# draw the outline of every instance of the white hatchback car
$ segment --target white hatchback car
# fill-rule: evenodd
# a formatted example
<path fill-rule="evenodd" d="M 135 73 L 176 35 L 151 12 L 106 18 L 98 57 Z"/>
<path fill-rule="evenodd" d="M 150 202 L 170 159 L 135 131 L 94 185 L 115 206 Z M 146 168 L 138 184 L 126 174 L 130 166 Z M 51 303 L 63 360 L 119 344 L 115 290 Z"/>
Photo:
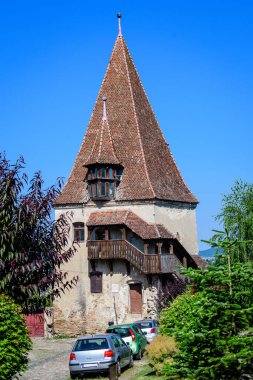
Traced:
<path fill-rule="evenodd" d="M 145 335 L 148 342 L 149 344 L 158 334 L 158 328 L 157 321 L 152 319 L 145 319 L 143 320 L 139 320 L 134 322 L 134 324 L 138 326 L 142 331 Z"/>

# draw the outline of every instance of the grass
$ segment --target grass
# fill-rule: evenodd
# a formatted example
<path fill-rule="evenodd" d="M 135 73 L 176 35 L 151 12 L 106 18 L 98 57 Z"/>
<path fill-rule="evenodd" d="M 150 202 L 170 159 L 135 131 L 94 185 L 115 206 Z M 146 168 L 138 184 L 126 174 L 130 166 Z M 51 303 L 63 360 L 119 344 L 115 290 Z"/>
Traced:
<path fill-rule="evenodd" d="M 156 375 L 154 371 L 149 365 L 150 364 L 145 364 L 140 370 L 139 372 L 134 374 L 133 377 L 129 377 L 128 380 L 162 380 L 163 378 Z"/>

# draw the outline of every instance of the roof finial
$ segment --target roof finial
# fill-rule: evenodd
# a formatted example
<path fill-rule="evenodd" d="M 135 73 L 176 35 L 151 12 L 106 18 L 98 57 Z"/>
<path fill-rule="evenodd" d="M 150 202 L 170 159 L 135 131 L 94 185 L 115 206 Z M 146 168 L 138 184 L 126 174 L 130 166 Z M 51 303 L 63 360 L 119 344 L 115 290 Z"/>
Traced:
<path fill-rule="evenodd" d="M 107 99 L 104 95 L 102 99 L 103 101 L 103 116 L 102 120 L 105 121 L 107 121 L 106 105 L 106 101 Z"/>
<path fill-rule="evenodd" d="M 119 36 L 122 36 L 121 21 L 121 15 L 122 17 L 121 13 L 117 13 L 118 23 L 118 32 Z"/>

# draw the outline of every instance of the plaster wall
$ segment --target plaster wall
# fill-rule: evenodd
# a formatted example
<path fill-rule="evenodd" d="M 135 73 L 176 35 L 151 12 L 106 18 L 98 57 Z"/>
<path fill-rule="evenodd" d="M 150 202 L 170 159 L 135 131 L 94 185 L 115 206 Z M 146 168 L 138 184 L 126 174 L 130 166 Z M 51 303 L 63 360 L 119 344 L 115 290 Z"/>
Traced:
<path fill-rule="evenodd" d="M 86 333 L 104 332 L 109 321 L 121 323 L 131 321 L 129 283 L 138 282 L 142 284 L 143 313 L 137 318 L 155 317 L 155 297 L 158 287 L 158 279 L 153 275 L 152 286 L 148 285 L 146 276 L 138 271 L 135 267 L 131 266 L 129 275 L 127 271 L 126 262 L 118 260 L 113 263 L 113 274 L 111 274 L 107 261 L 99 261 L 95 269 L 103 273 L 103 293 L 91 293 L 89 273 L 92 271 L 87 257 L 88 251 L 86 244 L 88 234 L 85 226 L 85 241 L 81 242 L 73 258 L 61 269 L 67 272 L 69 280 L 75 276 L 80 277 L 77 286 L 67 292 L 54 302 L 54 332 L 72 335 L 82 335 Z M 110 202 L 102 207 L 92 204 L 74 207 L 56 208 L 55 213 L 56 220 L 62 214 L 68 211 L 73 213 L 72 223 L 79 222 L 86 224 L 90 214 L 95 211 L 130 210 L 138 215 L 149 223 L 161 223 L 173 234 L 179 234 L 181 244 L 191 253 L 197 253 L 197 234 L 195 209 L 187 206 L 175 206 L 168 204 L 159 205 L 152 203 L 148 204 L 128 203 L 120 205 L 114 202 Z M 73 240 L 73 225 L 70 235 Z M 133 242 L 138 245 L 139 241 Z"/>
<path fill-rule="evenodd" d="M 196 210 L 192 206 L 184 205 L 177 205 L 162 204 L 158 205 L 155 205 L 154 209 L 155 219 L 155 223 L 159 224 L 163 224 L 171 233 L 177 237 L 180 242 L 190 254 L 198 254 L 197 226 L 196 221 Z"/>

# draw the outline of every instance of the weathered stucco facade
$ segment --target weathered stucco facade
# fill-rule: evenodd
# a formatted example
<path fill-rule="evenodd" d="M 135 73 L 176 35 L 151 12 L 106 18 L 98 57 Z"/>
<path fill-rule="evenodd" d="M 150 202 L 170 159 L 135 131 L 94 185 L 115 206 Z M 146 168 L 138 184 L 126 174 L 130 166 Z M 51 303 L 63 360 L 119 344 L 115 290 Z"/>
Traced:
<path fill-rule="evenodd" d="M 55 201 L 55 214 L 57 219 L 62 213 L 71 212 L 73 216 L 70 237 L 79 241 L 79 247 L 73 258 L 62 269 L 68 272 L 69 278 L 79 275 L 78 284 L 54 303 L 54 333 L 77 335 L 86 333 L 103 332 L 110 321 L 122 323 L 148 317 L 156 317 L 156 299 L 157 293 L 167 281 L 174 281 L 180 274 L 177 268 L 177 264 L 196 267 L 194 256 L 198 254 L 196 216 L 195 212 L 198 201 L 185 184 L 161 131 L 143 88 L 120 29 L 89 125 L 69 178 L 62 192 Z"/>

